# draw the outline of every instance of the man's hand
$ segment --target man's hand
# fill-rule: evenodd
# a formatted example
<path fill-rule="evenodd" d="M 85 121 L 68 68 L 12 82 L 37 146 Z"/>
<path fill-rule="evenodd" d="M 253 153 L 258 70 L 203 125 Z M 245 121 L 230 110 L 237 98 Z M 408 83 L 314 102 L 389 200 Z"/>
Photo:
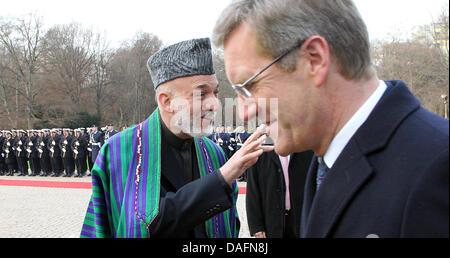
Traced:
<path fill-rule="evenodd" d="M 265 125 L 261 125 L 245 142 L 243 146 L 220 168 L 220 171 L 225 180 L 228 184 L 232 184 L 236 179 L 244 173 L 246 169 L 247 169 L 256 163 L 260 155 L 264 152 L 272 151 L 275 148 L 272 146 L 260 146 L 265 141 L 267 137 L 266 135 L 262 135 L 265 129 Z"/>
<path fill-rule="evenodd" d="M 266 238 L 266 233 L 263 231 L 261 231 L 256 233 L 253 235 L 255 238 Z"/>

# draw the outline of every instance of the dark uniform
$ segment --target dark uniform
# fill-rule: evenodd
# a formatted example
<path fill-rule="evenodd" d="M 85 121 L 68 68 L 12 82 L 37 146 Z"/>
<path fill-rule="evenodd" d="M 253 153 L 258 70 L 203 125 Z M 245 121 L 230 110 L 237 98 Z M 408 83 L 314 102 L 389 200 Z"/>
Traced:
<path fill-rule="evenodd" d="M 251 134 L 244 130 L 243 132 L 237 133 L 236 134 L 236 151 L 240 149 L 245 142 L 250 136 Z"/>
<path fill-rule="evenodd" d="M 6 140 L 7 139 L 3 136 L 4 132 L 2 131 L 0 131 L 0 176 L 2 176 L 6 173 L 7 169 L 7 167 L 5 161 L 5 154 L 3 150 L 4 143 Z"/>
<path fill-rule="evenodd" d="M 7 168 L 7 176 L 12 176 L 17 169 L 17 162 L 15 152 L 14 141 L 15 143 L 15 138 L 13 138 L 10 132 L 6 132 L 7 136 L 6 140 L 5 140 L 3 145 L 3 149 L 5 156 L 5 161 Z"/>
<path fill-rule="evenodd" d="M 69 129 L 64 129 L 64 133 L 63 137 L 59 143 L 59 146 L 61 150 L 61 156 L 64 168 L 64 177 L 71 177 L 73 174 L 75 169 L 75 165 L 71 144 L 74 138 L 74 136 L 70 134 L 69 133 Z"/>
<path fill-rule="evenodd" d="M 61 152 L 59 146 L 58 148 L 59 137 L 57 134 L 57 130 L 53 129 L 51 132 L 52 135 L 48 143 L 47 147 L 49 151 L 50 155 L 50 161 L 52 169 L 51 177 L 59 176 L 61 169 L 59 161 L 61 158 Z"/>
<path fill-rule="evenodd" d="M 52 172 L 52 168 L 50 160 L 50 152 L 48 147 L 47 147 L 50 141 L 52 140 L 48 129 L 44 129 L 43 131 L 43 135 L 41 138 L 38 149 L 40 161 L 42 172 L 41 176 L 48 176 Z"/>
<path fill-rule="evenodd" d="M 24 130 L 20 130 L 20 139 L 18 136 L 18 139 L 15 146 L 16 146 L 16 154 L 19 172 L 18 176 L 24 176 L 28 174 L 28 161 L 26 148 L 28 145 L 29 139 L 26 134 Z"/>
<path fill-rule="evenodd" d="M 223 134 L 219 132 L 215 132 L 213 135 L 213 141 L 223 149 L 224 147 L 223 148 L 224 144 L 224 140 L 221 138 L 221 134 Z"/>
<path fill-rule="evenodd" d="M 92 144 L 90 141 L 90 132 L 89 132 L 86 130 L 81 130 L 85 132 L 83 133 L 85 134 L 81 135 L 81 138 L 85 139 L 87 143 L 86 151 L 86 155 L 88 167 L 88 176 L 90 175 L 90 171 L 91 171 L 93 167 L 92 156 Z"/>
<path fill-rule="evenodd" d="M 237 139 L 236 141 L 237 134 L 236 132 L 232 132 L 230 133 L 229 134 L 230 138 L 228 147 L 229 151 L 229 157 L 227 158 L 231 158 L 237 150 Z"/>
<path fill-rule="evenodd" d="M 41 170 L 40 158 L 40 154 L 38 150 L 39 146 L 40 146 L 41 138 L 39 135 L 33 135 L 30 140 L 31 146 L 30 160 L 30 164 L 32 173 L 31 176 L 35 176 L 40 174 Z"/>
<path fill-rule="evenodd" d="M 111 128 L 111 130 L 107 130 L 105 133 L 104 140 L 104 142 L 108 141 L 109 139 L 110 138 L 117 133 L 116 129 L 115 131 L 114 128 Z M 109 124 L 106 126 L 110 127 L 113 127 L 113 124 Z"/>
<path fill-rule="evenodd" d="M 231 152 L 232 150 L 230 146 L 230 134 L 225 132 L 221 132 L 223 133 L 220 133 L 220 139 L 222 140 L 222 144 L 221 146 L 227 157 L 228 158 L 232 157 L 231 156 Z"/>
<path fill-rule="evenodd" d="M 93 132 L 90 136 L 90 141 L 92 145 L 92 161 L 95 165 L 95 161 L 100 150 L 100 149 L 104 143 L 104 136 L 103 132 L 99 131 L 95 131 L 97 132 Z"/>
<path fill-rule="evenodd" d="M 75 129 L 76 135 L 73 139 L 71 146 L 73 154 L 73 155 L 77 169 L 77 173 L 76 177 L 82 177 L 86 171 L 87 169 L 87 165 L 86 161 L 87 151 L 88 139 L 84 136 L 86 135 L 81 135 L 81 129 Z"/>
<path fill-rule="evenodd" d="M 58 176 L 62 174 L 64 170 L 64 166 L 62 160 L 62 156 L 61 143 L 64 139 L 64 135 L 62 133 L 62 129 L 58 129 L 58 132 L 56 136 L 55 135 L 56 149 L 58 149 L 59 154 L 60 155 L 56 156 L 56 161 L 58 169 Z"/>

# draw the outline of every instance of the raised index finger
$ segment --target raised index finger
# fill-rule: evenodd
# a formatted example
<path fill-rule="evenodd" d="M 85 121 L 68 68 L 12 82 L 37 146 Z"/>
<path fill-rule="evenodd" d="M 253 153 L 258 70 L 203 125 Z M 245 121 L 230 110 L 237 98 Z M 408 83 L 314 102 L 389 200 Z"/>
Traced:
<path fill-rule="evenodd" d="M 261 125 L 260 125 L 254 133 L 246 140 L 244 144 L 245 146 L 250 144 L 261 136 L 265 130 L 266 126 L 263 124 Z"/>

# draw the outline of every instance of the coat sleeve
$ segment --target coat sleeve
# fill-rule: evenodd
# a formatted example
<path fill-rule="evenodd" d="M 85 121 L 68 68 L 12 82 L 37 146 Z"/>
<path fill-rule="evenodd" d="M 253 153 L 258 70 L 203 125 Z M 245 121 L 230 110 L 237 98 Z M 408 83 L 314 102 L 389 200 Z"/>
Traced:
<path fill-rule="evenodd" d="M 449 153 L 448 149 L 437 156 L 430 166 L 416 182 L 411 191 L 404 211 L 403 222 L 401 230 L 401 237 L 442 237 L 449 238 Z"/>
<path fill-rule="evenodd" d="M 258 170 L 258 166 L 257 164 L 248 169 L 247 182 L 246 205 L 247 218 L 250 234 L 252 237 L 255 233 L 263 231 L 266 232 L 265 224 L 264 219 L 264 211 L 262 205 L 262 200 L 259 183 Z"/>
<path fill-rule="evenodd" d="M 159 208 L 159 212 L 149 227 L 151 237 L 173 237 L 177 235 L 177 232 L 185 232 L 204 222 L 210 218 L 232 207 L 233 201 L 230 193 L 223 185 L 221 175 L 216 171 L 206 176 L 191 182 L 183 186 L 175 193 L 171 192 L 167 192 L 165 196 L 160 198 Z"/>

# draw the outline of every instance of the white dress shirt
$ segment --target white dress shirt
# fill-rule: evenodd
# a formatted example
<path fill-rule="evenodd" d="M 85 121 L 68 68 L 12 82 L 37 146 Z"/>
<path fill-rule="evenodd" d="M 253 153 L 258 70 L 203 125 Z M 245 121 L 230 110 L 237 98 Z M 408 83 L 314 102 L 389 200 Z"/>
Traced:
<path fill-rule="evenodd" d="M 377 88 L 361 107 L 354 114 L 350 119 L 332 140 L 323 158 L 327 167 L 331 169 L 337 159 L 349 141 L 356 132 L 360 127 L 367 119 L 376 105 L 379 101 L 384 93 L 387 87 L 384 81 L 380 80 Z"/>

